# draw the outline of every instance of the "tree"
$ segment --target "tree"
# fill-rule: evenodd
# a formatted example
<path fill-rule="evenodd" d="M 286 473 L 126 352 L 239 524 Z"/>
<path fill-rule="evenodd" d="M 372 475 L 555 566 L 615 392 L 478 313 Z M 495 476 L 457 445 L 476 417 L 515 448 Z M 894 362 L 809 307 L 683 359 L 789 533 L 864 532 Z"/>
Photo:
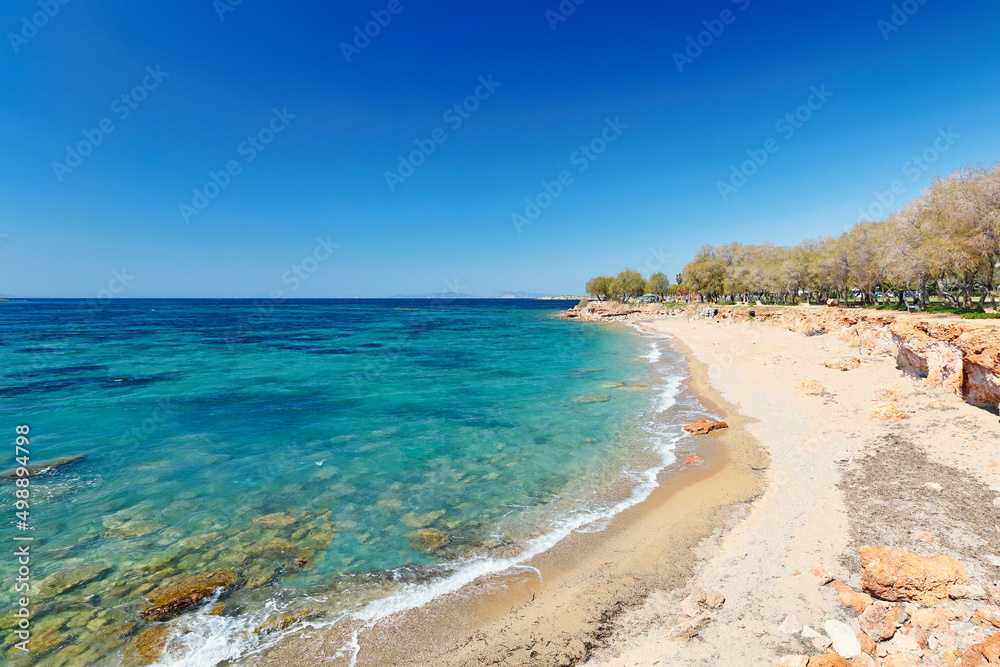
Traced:
<path fill-rule="evenodd" d="M 599 276 L 588 281 L 585 288 L 587 294 L 595 297 L 602 301 L 606 300 L 611 294 L 611 287 L 613 279 L 607 276 Z"/>
<path fill-rule="evenodd" d="M 669 279 L 663 272 L 658 272 L 651 275 L 647 282 L 646 288 L 650 293 L 659 295 L 662 300 L 667 295 L 667 291 L 670 284 Z"/>
<path fill-rule="evenodd" d="M 611 291 L 614 297 L 624 303 L 629 301 L 632 298 L 640 296 L 645 293 L 646 287 L 645 281 L 637 271 L 626 269 L 618 274 L 612 282 Z"/>

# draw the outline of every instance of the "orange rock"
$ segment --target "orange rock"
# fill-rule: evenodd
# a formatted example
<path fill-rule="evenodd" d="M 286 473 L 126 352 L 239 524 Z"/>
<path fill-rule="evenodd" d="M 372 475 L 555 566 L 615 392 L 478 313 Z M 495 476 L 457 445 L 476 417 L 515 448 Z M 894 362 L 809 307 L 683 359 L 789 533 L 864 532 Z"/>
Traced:
<path fill-rule="evenodd" d="M 703 462 L 704 459 L 691 455 L 686 456 L 685 465 L 694 465 L 698 463 Z"/>
<path fill-rule="evenodd" d="M 904 634 L 915 642 L 921 648 L 926 648 L 928 643 L 926 632 L 918 626 L 911 626 L 903 632 Z"/>
<path fill-rule="evenodd" d="M 912 600 L 928 604 L 949 599 L 948 592 L 952 585 L 970 585 L 968 573 L 964 565 L 954 558 L 944 555 L 925 558 L 900 549 L 885 547 L 861 546 L 859 552 L 862 568 L 862 590 L 878 598 L 891 601 Z"/>
<path fill-rule="evenodd" d="M 980 607 L 976 611 L 976 618 L 985 624 L 991 625 L 995 627 L 1000 627 L 1000 608 L 999 608 L 988 605 Z"/>
<path fill-rule="evenodd" d="M 807 667 L 852 667 L 850 663 L 842 657 L 836 654 L 830 653 L 829 653 L 818 656 L 813 656 L 809 661 Z"/>
<path fill-rule="evenodd" d="M 146 620 L 163 620 L 173 616 L 187 608 L 210 597 L 219 589 L 227 590 L 236 587 L 238 576 L 230 570 L 216 570 L 186 578 L 155 590 L 149 594 L 147 607 L 139 614 Z"/>
<path fill-rule="evenodd" d="M 882 641 L 890 639 L 896 632 L 893 615 L 889 615 L 894 611 L 898 614 L 899 610 L 884 602 L 875 602 L 862 612 L 858 620 L 862 630 L 874 641 Z"/>
<path fill-rule="evenodd" d="M 939 608 L 922 608 L 913 612 L 910 617 L 910 623 L 915 626 L 927 631 L 943 628 L 947 626 L 949 620 L 949 615 Z"/>
<path fill-rule="evenodd" d="M 912 533 L 910 537 L 914 540 L 933 544 L 937 544 L 936 539 L 928 532 L 922 531 Z"/>
<path fill-rule="evenodd" d="M 887 657 L 883 663 L 882 662 L 883 667 L 919 667 L 920 663 L 919 658 L 914 655 L 903 653 L 899 653 Z"/>
<path fill-rule="evenodd" d="M 710 433 L 716 430 L 729 428 L 725 422 L 710 422 L 703 420 L 700 421 L 690 424 L 684 427 L 684 430 L 695 435 L 702 435 Z"/>
<path fill-rule="evenodd" d="M 982 643 L 976 644 L 970 647 L 963 655 L 960 667 L 993 667 L 1000 666 L 1000 633 L 997 633 Z"/>
<path fill-rule="evenodd" d="M 842 605 L 849 607 L 860 613 L 864 612 L 873 602 L 872 597 L 866 594 L 856 592 L 848 586 L 838 581 L 831 581 L 830 586 L 836 590 L 838 594 L 838 599 Z"/>
<path fill-rule="evenodd" d="M 870 417 L 871 420 L 899 420 L 908 418 L 908 414 L 893 404 L 889 403 L 882 403 L 876 407 Z"/>
<path fill-rule="evenodd" d="M 834 579 L 829 569 L 821 566 L 816 566 L 811 570 L 811 574 L 815 577 L 818 586 L 823 586 L 829 583 Z"/>
<path fill-rule="evenodd" d="M 863 653 L 871 655 L 873 654 L 876 648 L 876 642 L 866 634 L 863 633 L 856 636 L 861 646 Z"/>

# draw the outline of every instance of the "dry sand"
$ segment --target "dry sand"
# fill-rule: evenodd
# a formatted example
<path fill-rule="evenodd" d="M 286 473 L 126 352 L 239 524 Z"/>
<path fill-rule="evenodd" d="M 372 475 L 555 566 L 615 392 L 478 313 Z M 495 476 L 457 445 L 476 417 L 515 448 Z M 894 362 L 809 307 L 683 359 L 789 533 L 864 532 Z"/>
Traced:
<path fill-rule="evenodd" d="M 860 368 L 842 372 L 821 365 L 859 354 L 831 333 L 811 337 L 754 322 L 667 318 L 643 324 L 646 329 L 670 334 L 692 359 L 693 385 L 730 424 L 730 429 L 705 437 L 698 453 L 707 463 L 664 473 L 658 490 L 648 500 L 617 516 L 602 533 L 576 533 L 529 563 L 541 575 L 525 570 L 499 575 L 382 622 L 362 635 L 358 665 L 696 665 L 773 666 L 781 654 L 816 653 L 802 637 L 782 634 L 777 627 L 789 612 L 817 630 L 830 618 L 856 624 L 856 615 L 839 605 L 831 589 L 818 587 L 808 572 L 823 564 L 840 580 L 858 587 L 856 547 L 864 542 L 901 547 L 922 555 L 951 554 L 967 564 L 974 581 L 996 581 L 1000 572 L 998 510 L 993 503 L 1000 485 L 1000 431 L 996 415 L 967 405 L 952 394 L 901 374 L 890 357 L 866 357 Z M 256 664 L 347 665 L 346 657 L 332 657 L 347 638 L 341 632 L 302 636 L 257 659 Z M 708 617 L 692 639 L 678 604 L 695 585 L 720 591 L 727 599 L 722 609 L 704 609 Z M 880 393 L 895 389 L 892 404 L 907 413 L 906 420 L 870 421 Z M 823 393 L 807 395 L 795 390 L 798 384 L 812 379 L 823 385 Z M 930 531 L 939 545 L 911 540 L 914 531 Z M 942 493 L 925 489 L 927 481 L 942 484 Z"/>

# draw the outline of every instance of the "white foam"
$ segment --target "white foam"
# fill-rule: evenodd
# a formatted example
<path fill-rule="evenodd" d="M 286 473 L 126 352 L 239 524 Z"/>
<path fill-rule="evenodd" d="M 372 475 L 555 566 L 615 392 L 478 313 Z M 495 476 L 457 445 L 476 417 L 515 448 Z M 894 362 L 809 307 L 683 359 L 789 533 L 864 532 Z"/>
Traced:
<path fill-rule="evenodd" d="M 370 602 L 357 611 L 321 621 L 308 621 L 283 633 L 276 633 L 263 640 L 248 630 L 279 609 L 276 603 L 268 603 L 270 608 L 249 616 L 236 619 L 196 614 L 183 627 L 184 634 L 171 640 L 185 643 L 184 657 L 157 663 L 162 667 L 211 667 L 223 661 L 254 654 L 275 644 L 283 634 L 299 631 L 303 625 L 317 629 L 331 626 L 347 618 L 360 622 L 348 642 L 337 651 L 337 656 L 349 656 L 349 664 L 354 667 L 361 649 L 360 636 L 381 620 L 396 614 L 421 607 L 439 597 L 452 593 L 477 580 L 516 569 L 529 569 L 542 576 L 538 570 L 525 564 L 528 560 L 548 550 L 574 532 L 598 532 L 606 527 L 612 517 L 645 500 L 658 485 L 658 474 L 677 460 L 672 450 L 683 433 L 673 424 L 660 424 L 653 418 L 644 426 L 651 447 L 660 457 L 658 464 L 632 474 L 638 483 L 627 498 L 607 507 L 583 508 L 556 522 L 550 531 L 529 540 L 520 554 L 509 558 L 473 557 L 457 560 L 447 565 L 451 573 L 429 582 L 406 584 L 386 597 Z M 663 388 L 657 397 L 656 413 L 660 414 L 676 404 L 684 378 L 672 368 L 662 372 Z M 659 347 L 654 341 L 650 355 L 652 362 L 662 357 Z M 660 339 L 670 337 L 650 333 Z"/>

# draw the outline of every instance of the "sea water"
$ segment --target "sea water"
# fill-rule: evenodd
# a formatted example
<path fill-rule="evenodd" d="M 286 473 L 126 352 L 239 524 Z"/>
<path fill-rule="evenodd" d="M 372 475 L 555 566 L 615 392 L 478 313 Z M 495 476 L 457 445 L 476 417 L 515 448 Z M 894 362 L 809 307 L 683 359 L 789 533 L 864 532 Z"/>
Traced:
<path fill-rule="evenodd" d="M 348 617 L 368 622 L 456 589 L 483 574 L 516 567 L 574 530 L 599 530 L 613 514 L 645 497 L 683 439 L 679 425 L 703 415 L 695 398 L 681 390 L 685 364 L 662 336 L 640 335 L 633 329 L 558 320 L 560 302 L 521 300 L 286 300 L 117 300 L 106 304 L 70 300 L 0 302 L 0 427 L 5 433 L 4 474 L 15 469 L 15 426 L 29 425 L 30 466 L 83 456 L 30 479 L 29 521 L 17 524 L 13 478 L 3 477 L 4 542 L 13 554 L 16 544 L 30 544 L 30 655 L 17 650 L 15 594 L 7 588 L 1 618 L 3 664 L 102 665 L 155 661 L 175 665 L 211 665 L 257 652 L 302 626 L 323 627 Z M 182 610 L 178 618 L 145 615 L 151 594 L 210 571 L 236 580 L 232 588 Z"/>

